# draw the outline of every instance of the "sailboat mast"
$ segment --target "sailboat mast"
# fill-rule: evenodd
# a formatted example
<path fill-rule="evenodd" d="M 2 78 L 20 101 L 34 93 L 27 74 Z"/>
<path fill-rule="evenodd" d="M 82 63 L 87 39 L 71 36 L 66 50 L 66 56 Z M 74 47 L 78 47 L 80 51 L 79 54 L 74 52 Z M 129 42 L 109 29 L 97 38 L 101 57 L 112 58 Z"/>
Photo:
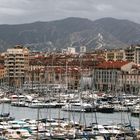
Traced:
<path fill-rule="evenodd" d="M 139 104 L 139 131 L 140 129 L 140 102 Z M 140 95 L 138 95 L 139 97 L 139 101 L 140 99 Z M 139 86 L 139 90 L 140 92 L 140 88 Z"/>
<path fill-rule="evenodd" d="M 94 92 L 95 88 L 95 70 L 93 74 L 92 87 L 92 92 L 93 92 Z M 95 108 L 94 114 L 95 116 L 95 122 L 97 125 L 97 120 L 96 107 Z M 92 100 L 93 98 L 93 93 L 92 93 Z"/>
<path fill-rule="evenodd" d="M 37 110 L 37 139 L 35 140 L 39 140 L 39 107 Z"/>

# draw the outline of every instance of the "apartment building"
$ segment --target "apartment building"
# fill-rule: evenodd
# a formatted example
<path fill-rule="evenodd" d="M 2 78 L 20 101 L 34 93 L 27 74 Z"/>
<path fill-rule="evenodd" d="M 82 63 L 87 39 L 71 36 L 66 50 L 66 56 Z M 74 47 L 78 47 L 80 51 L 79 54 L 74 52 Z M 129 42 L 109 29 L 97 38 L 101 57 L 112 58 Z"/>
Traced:
<path fill-rule="evenodd" d="M 131 45 L 131 46 L 125 49 L 125 59 L 130 62 L 133 62 L 137 64 L 140 64 L 140 46 L 138 45 Z"/>
<path fill-rule="evenodd" d="M 104 61 L 104 62 L 98 65 L 94 70 L 93 74 L 94 84 L 96 89 L 102 91 L 110 91 L 114 92 L 120 88 L 119 80 L 118 80 L 121 73 L 123 71 L 128 69 L 132 66 L 133 62 L 121 61 Z"/>
<path fill-rule="evenodd" d="M 133 62 L 123 61 L 106 61 L 101 64 L 98 65 L 94 70 L 94 76 L 93 74 L 94 84 L 96 89 L 101 91 L 122 92 L 134 94 L 140 94 L 139 90 L 140 84 L 140 66 L 137 64 Z"/>
<path fill-rule="evenodd" d="M 140 85 L 140 66 L 134 63 L 133 64 L 132 62 L 130 67 L 124 67 L 123 66 L 122 71 L 119 75 L 118 78 L 118 84 L 120 88 L 120 90 L 126 93 L 137 94 L 138 94 L 140 90 L 139 91 Z"/>
<path fill-rule="evenodd" d="M 87 48 L 85 47 L 87 46 L 80 46 L 80 53 L 86 53 Z"/>
<path fill-rule="evenodd" d="M 28 49 L 23 47 L 23 46 L 18 45 L 13 48 L 9 48 L 5 54 L 5 65 L 7 76 L 6 74 L 7 81 L 9 85 L 15 87 L 15 88 L 19 87 L 24 83 L 25 77 L 25 72 L 28 70 L 29 66 L 29 51 Z"/>
<path fill-rule="evenodd" d="M 73 47 L 68 47 L 67 49 L 67 53 L 70 54 L 75 54 L 76 53 L 76 49 Z"/>
<path fill-rule="evenodd" d="M 125 61 L 126 60 L 125 57 L 125 51 L 123 50 L 107 50 L 105 53 L 105 60 L 108 61 L 117 61 L 118 59 L 118 61 L 122 60 Z"/>
<path fill-rule="evenodd" d="M 2 83 L 6 81 L 5 80 L 6 71 L 4 67 L 5 66 L 1 64 L 0 67 L 0 85 L 4 84 Z"/>

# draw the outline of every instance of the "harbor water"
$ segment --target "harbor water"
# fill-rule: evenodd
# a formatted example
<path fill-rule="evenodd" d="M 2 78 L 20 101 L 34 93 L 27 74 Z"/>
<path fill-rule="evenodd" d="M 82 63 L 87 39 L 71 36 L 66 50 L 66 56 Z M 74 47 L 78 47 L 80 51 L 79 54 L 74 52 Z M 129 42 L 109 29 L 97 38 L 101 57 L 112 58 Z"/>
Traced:
<path fill-rule="evenodd" d="M 10 116 L 13 117 L 15 117 L 16 120 L 23 119 L 38 119 L 37 116 L 39 116 L 39 118 L 39 119 L 44 118 L 52 119 L 53 118 L 70 118 L 70 120 L 74 120 L 73 121 L 82 123 L 86 125 L 90 125 L 88 124 L 97 122 L 100 124 L 111 124 L 126 123 L 130 123 L 137 128 L 139 128 L 139 118 L 131 117 L 130 113 L 124 112 L 105 113 L 96 113 L 95 115 L 95 112 L 91 113 L 85 113 L 69 112 L 61 111 L 61 109 L 56 108 L 52 108 L 36 109 L 25 107 L 16 107 L 12 106 L 9 104 L 0 104 L 0 108 L 1 112 L 10 112 Z M 39 115 L 38 114 L 39 111 Z M 95 119 L 96 118 L 98 119 Z"/>

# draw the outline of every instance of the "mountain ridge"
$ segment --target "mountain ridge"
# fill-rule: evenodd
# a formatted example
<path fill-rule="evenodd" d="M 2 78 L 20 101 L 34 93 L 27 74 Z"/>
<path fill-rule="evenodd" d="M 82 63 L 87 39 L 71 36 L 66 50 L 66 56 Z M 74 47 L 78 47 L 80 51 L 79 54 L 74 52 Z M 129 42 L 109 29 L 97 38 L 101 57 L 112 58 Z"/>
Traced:
<path fill-rule="evenodd" d="M 132 44 L 140 44 L 140 24 L 127 20 L 111 18 L 109 17 L 98 19 L 93 21 L 86 18 L 82 18 L 70 17 L 71 18 L 67 18 L 60 20 L 46 22 L 42 21 L 39 21 L 31 23 L 24 24 L 8 25 L 9 24 L 0 25 L 0 50 L 3 51 L 12 46 L 18 44 L 22 44 L 26 46 L 28 46 L 32 49 L 46 50 L 48 48 L 54 48 L 54 47 L 58 49 L 67 47 L 74 46 L 78 47 L 82 45 L 86 45 L 88 49 L 95 49 L 97 45 L 97 43 L 99 43 L 98 39 L 100 40 L 98 35 L 101 34 L 103 43 L 104 44 L 103 48 L 122 48 Z"/>

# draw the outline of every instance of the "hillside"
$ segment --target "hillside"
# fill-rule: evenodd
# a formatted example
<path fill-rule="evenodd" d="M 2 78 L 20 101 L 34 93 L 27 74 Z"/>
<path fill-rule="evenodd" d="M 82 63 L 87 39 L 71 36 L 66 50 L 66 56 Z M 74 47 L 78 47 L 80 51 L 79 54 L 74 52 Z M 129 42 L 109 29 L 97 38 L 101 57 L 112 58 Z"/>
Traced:
<path fill-rule="evenodd" d="M 100 45 L 104 48 L 114 48 L 125 47 L 130 44 L 140 44 L 140 24 L 135 23 L 127 20 L 120 20 L 112 18 L 104 18 L 93 21 L 89 20 L 90 19 L 76 18 L 66 18 L 66 19 L 54 21 L 46 22 L 37 22 L 28 24 L 10 25 L 0 25 L 0 50 L 3 51 L 15 44 L 21 44 L 29 46 L 32 48 L 41 50 L 45 50 L 49 47 L 50 48 L 56 47 L 57 49 L 71 46 L 75 46 L 86 45 L 89 49 L 93 48 L 93 49 Z"/>

